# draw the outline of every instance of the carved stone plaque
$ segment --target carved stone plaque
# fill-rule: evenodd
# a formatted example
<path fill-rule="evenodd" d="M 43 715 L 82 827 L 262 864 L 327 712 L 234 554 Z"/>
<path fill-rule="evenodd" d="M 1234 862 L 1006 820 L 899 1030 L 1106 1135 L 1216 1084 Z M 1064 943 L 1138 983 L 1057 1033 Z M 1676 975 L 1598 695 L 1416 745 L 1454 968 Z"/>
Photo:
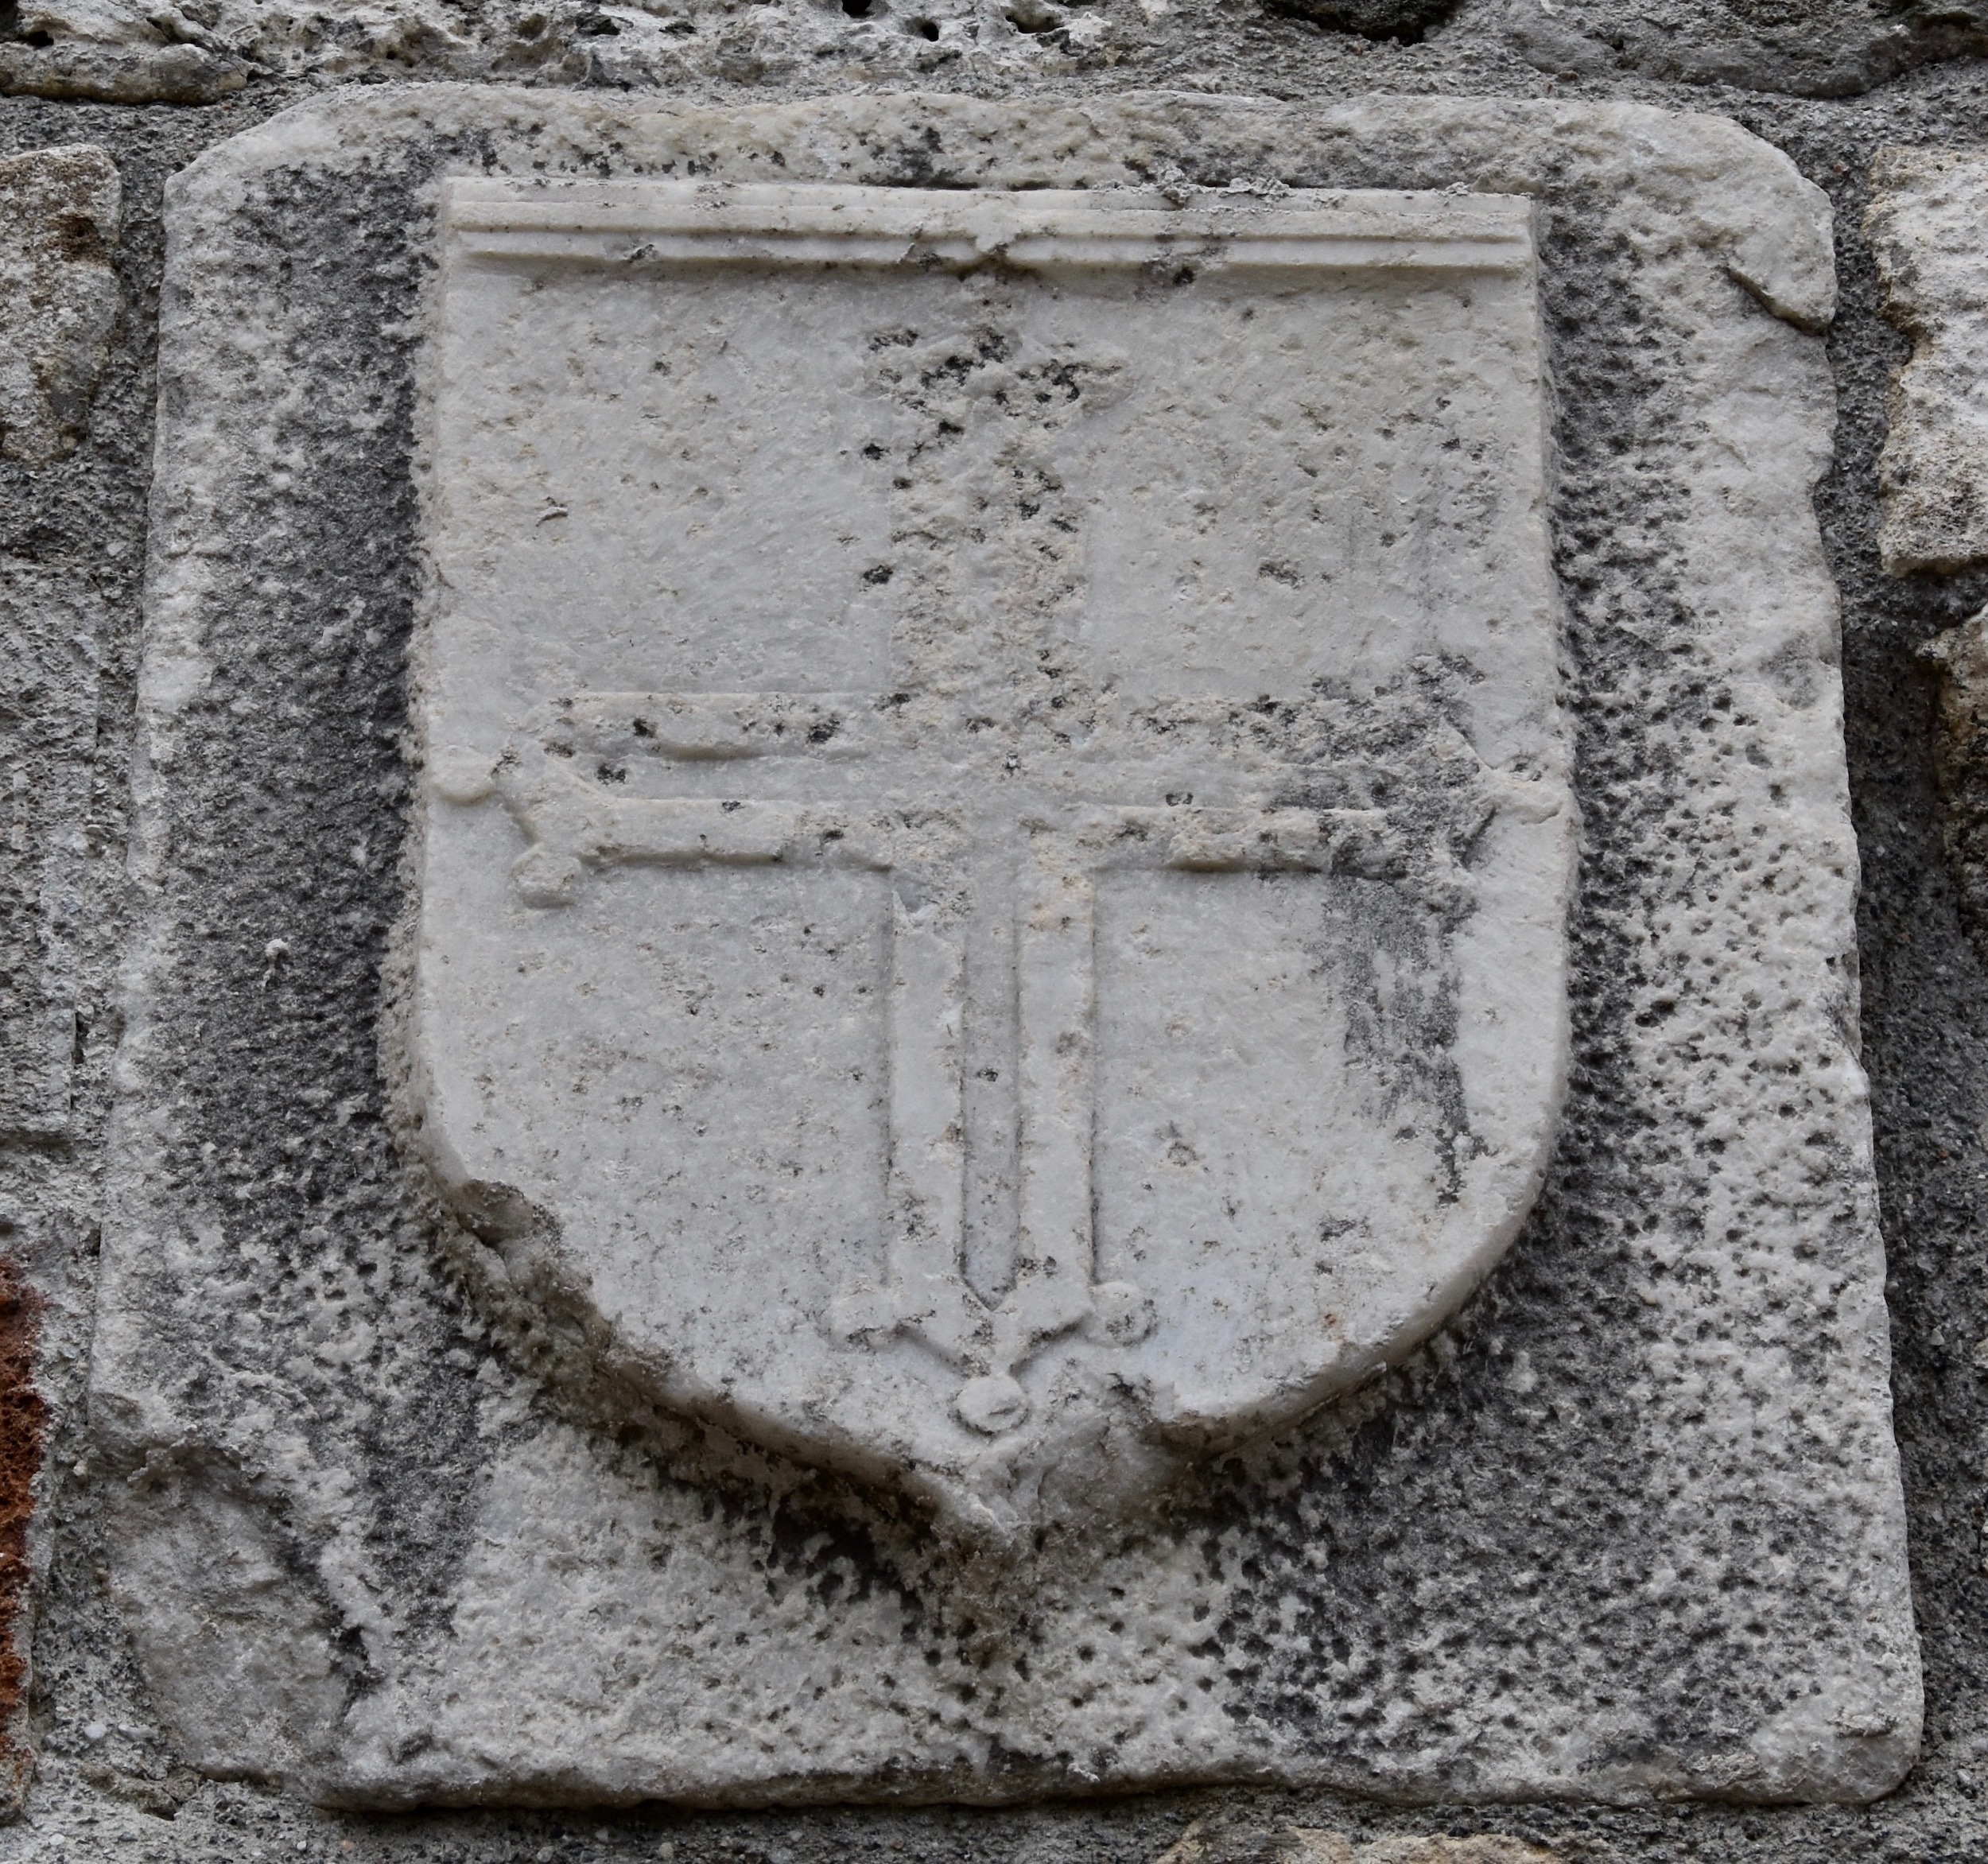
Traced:
<path fill-rule="evenodd" d="M 146 934 L 132 955 L 90 1389 L 104 1563 L 166 1738 L 188 1765 L 346 1804 L 1002 1800 L 1218 1781 L 1444 1799 L 1863 1799 L 1894 1785 L 1916 1749 L 1920 1714 L 1856 993 L 1835 600 L 1809 494 L 1830 456 L 1832 254 L 1823 197 L 1735 125 L 1610 103 L 856 96 L 743 106 L 429 84 L 317 98 L 219 146 L 172 183 L 137 775 Z"/>
<path fill-rule="evenodd" d="M 417 1004 L 423 1138 L 504 1293 L 562 1310 L 658 1400 L 839 1466 L 907 1478 L 961 1516 L 996 1526 L 1150 1494 L 1172 1459 L 1291 1420 L 1396 1359 L 1445 1317 L 1510 1241 L 1538 1186 L 1565 1081 L 1564 916 L 1572 843 L 1543 507 L 1545 433 L 1529 201 L 1493 196 L 1286 193 L 1279 198 L 462 180 L 448 188 L 434 466 L 438 596 L 421 681 L 428 762 Z"/>

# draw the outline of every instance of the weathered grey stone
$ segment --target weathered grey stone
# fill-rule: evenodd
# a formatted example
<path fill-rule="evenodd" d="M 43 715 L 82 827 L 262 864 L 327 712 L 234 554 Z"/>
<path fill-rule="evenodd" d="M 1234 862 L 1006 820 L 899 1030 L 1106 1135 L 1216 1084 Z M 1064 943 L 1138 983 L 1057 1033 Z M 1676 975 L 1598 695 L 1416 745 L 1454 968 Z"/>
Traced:
<path fill-rule="evenodd" d="M 97 605 L 66 578 L 18 559 L 0 557 L 0 798 L 6 809 L 5 859 L 0 860 L 0 1134 L 58 1135 L 68 1128 L 75 1032 L 74 953 L 82 907 L 80 881 L 87 851 L 82 826 L 95 746 L 99 661 Z"/>
<path fill-rule="evenodd" d="M 176 190 L 144 687 L 146 940 L 133 977 L 92 1394 L 117 1590 L 178 1752 L 336 1801 L 1003 1798 L 1105 1784 L 1255 1778 L 1430 1795 L 1860 1798 L 1885 1790 L 1915 1751 L 1918 1689 L 1885 1385 L 1885 1330 L 1850 939 L 1855 859 L 1846 821 L 1831 593 L 1807 497 L 1827 460 L 1832 402 L 1815 328 L 1833 302 L 1826 209 L 1784 161 L 1730 125 L 1625 107 L 1388 101 L 1310 111 L 1163 96 L 1069 106 L 875 97 L 741 111 L 426 87 L 317 104 L 227 146 Z M 457 177 L 681 177 L 996 189 L 1134 187 L 1361 188 L 1532 196 L 1542 210 L 1540 295 L 1558 394 L 1551 500 L 1586 876 L 1571 922 L 1575 1063 L 1555 1168 L 1489 1286 L 1419 1354 L 1349 1401 L 1186 1470 L 1155 1512 L 1102 1524 L 1054 1508 L 1012 1544 L 951 1535 L 881 1485 L 852 1481 L 701 1418 L 577 1301 L 497 1300 L 514 1206 L 454 1226 L 382 1123 L 409 1050 L 382 1002 L 413 988 L 418 928 L 400 912 L 407 698 L 393 682 L 422 563 L 416 433 L 429 433 L 431 512 L 452 483 L 415 390 L 435 377 L 438 181 Z M 435 750 L 433 773 L 507 868 L 519 845 L 509 811 L 468 799 L 498 772 Z M 605 367 L 572 324 L 542 358 L 561 383 Z M 750 739 L 759 713 L 689 721 Z M 629 875 L 587 876 L 570 915 Z M 569 530 L 584 505 L 533 509 Z"/>
<path fill-rule="evenodd" d="M 130 0 L 21 0 L 14 37 L 0 38 L 0 91 L 81 100 L 206 103 L 241 90 L 249 74 L 339 77 L 409 73 L 559 85 L 679 86 L 700 80 L 754 83 L 795 77 L 829 60 L 851 76 L 907 79 L 940 72 L 983 81 L 1107 64 L 1148 45 L 1172 6 L 1165 0 L 653 0 L 625 6 L 563 0 L 523 10 L 484 0 L 387 0 L 356 7 L 328 0 L 207 0 L 186 9 Z M 1326 10 L 1350 32 L 1392 35 L 1422 6 L 1419 0 L 1350 0 Z"/>
<path fill-rule="evenodd" d="M 1940 826 L 1944 850 L 1970 931 L 1988 948 L 1988 611 L 1933 638 L 1920 652 L 1940 674 L 1940 693 L 1933 738 L 1933 764 L 1943 804 Z"/>
<path fill-rule="evenodd" d="M 243 87 L 247 80 L 239 68 L 191 46 L 168 44 L 139 50 L 91 45 L 61 43 L 46 49 L 0 43 L 0 95 L 37 96 L 54 99 L 122 103 L 208 103 Z"/>
<path fill-rule="evenodd" d="M 1303 1864 L 1563 1864 L 1561 1855 L 1520 1840 L 1498 1835 L 1398 1836 L 1358 1840 L 1338 1831 L 1298 1827 L 1292 1834 L 1298 1842 Z"/>
<path fill-rule="evenodd" d="M 1329 1828 L 1297 1826 L 1282 1828 L 1245 1848 L 1277 1864 L 1566 1864 L 1563 1854 L 1504 1835 L 1492 1833 L 1369 1836 Z M 1198 1819 L 1153 1864 L 1224 1864 L 1246 1847 L 1237 1843 L 1237 1835 Z"/>
<path fill-rule="evenodd" d="M 109 257 L 118 235 L 118 185 L 115 168 L 99 148 L 75 146 L 35 151 L 0 161 L 0 454 L 31 464 L 43 464 L 72 446 L 82 428 L 118 309 L 118 287 Z"/>
<path fill-rule="evenodd" d="M 1726 84 L 1816 97 L 1840 97 L 1867 91 L 1915 68 L 1943 60 L 1977 57 L 1988 52 L 1988 0 L 1664 0 L 1662 4 L 1625 8 L 1615 0 L 1505 0 L 1507 29 L 1513 45 L 1543 69 L 1586 77 L 1630 72 L 1696 84 Z"/>
<path fill-rule="evenodd" d="M 98 652 L 94 602 L 88 589 L 27 560 L 0 555 L 0 1133 L 49 1136 L 67 1127 L 74 1026 L 71 953 L 76 913 L 77 829 L 95 744 Z M 115 169 L 101 149 L 68 146 L 0 161 L 0 456 L 42 465 L 72 448 L 84 425 L 119 299 L 109 255 L 118 235 L 118 185 Z"/>
<path fill-rule="evenodd" d="M 1571 77 L 1655 80 L 1835 98 L 1868 91 L 1919 66 L 1988 52 L 1988 0 L 1648 0 L 1631 8 L 1606 0 L 1260 0 L 1245 6 L 1200 6 L 1193 0 L 553 0 L 523 8 L 483 0 L 192 0 L 184 7 L 138 0 L 21 0 L 12 34 L 0 33 L 0 88 L 62 98 L 202 102 L 239 88 L 247 76 L 410 75 L 564 85 L 665 86 L 806 83 L 825 66 L 855 80 L 1046 80 L 1134 63 L 1206 88 L 1236 54 L 1278 47 L 1285 77 L 1316 83 L 1321 68 L 1360 87 L 1387 87 L 1437 68 L 1427 63 L 1366 65 L 1369 46 L 1390 59 L 1439 44 L 1469 60 L 1497 46 L 1499 62 Z"/>
<path fill-rule="evenodd" d="M 1895 382 L 1880 475 L 1885 503 L 1880 545 L 1888 572 L 1949 571 L 1988 558 L 1988 149 L 1891 149 L 1881 152 L 1872 169 L 1873 201 L 1866 223 L 1885 288 L 1887 314 L 1914 338 L 1914 351 Z"/>

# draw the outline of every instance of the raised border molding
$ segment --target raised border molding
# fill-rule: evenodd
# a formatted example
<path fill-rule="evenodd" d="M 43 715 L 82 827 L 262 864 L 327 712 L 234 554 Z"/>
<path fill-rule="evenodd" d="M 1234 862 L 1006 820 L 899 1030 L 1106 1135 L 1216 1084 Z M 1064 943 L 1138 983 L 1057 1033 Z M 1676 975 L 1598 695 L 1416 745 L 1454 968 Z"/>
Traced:
<path fill-rule="evenodd" d="M 445 184 L 443 221 L 465 256 L 508 262 L 733 263 L 888 266 L 930 260 L 953 266 L 998 261 L 1026 269 L 1138 267 L 1166 262 L 1278 272 L 1378 269 L 1515 274 L 1533 260 L 1532 203 L 1518 196 L 1287 190 L 1269 202 L 1255 194 L 1197 192 L 1181 204 L 1157 190 L 953 191 L 857 186 L 658 181 L 516 181 L 465 177 Z"/>

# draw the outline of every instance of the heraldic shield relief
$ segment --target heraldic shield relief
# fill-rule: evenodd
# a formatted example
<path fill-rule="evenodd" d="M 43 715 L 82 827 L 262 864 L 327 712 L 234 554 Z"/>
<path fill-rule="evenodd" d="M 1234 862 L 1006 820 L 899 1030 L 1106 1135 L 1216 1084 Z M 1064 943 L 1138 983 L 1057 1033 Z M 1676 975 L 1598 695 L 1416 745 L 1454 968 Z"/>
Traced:
<path fill-rule="evenodd" d="M 435 600 L 420 675 L 426 775 L 411 1017 L 419 1140 L 506 1302 L 531 1303 L 622 1390 L 800 1458 L 914 1489 L 957 1521 L 1000 1532 L 1134 1505 L 1191 1458 L 1289 1423 L 1373 1377 L 1439 1326 L 1511 1242 L 1539 1186 L 1565 1081 L 1565 932 L 1574 838 L 1544 513 L 1547 452 L 1530 204 L 1509 197 L 1377 193 L 1186 196 L 469 180 L 447 187 L 431 495 Z"/>

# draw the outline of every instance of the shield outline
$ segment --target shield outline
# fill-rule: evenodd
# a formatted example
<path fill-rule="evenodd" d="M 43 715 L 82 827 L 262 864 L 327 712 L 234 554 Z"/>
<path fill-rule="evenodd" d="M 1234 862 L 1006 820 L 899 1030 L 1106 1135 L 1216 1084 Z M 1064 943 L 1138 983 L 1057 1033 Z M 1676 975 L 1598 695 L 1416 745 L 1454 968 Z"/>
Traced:
<path fill-rule="evenodd" d="M 565 1313 L 584 1342 L 580 1354 L 662 1404 L 790 1455 L 911 1488 L 965 1524 L 1009 1532 L 1047 1512 L 1115 1513 L 1196 1456 L 1292 1423 L 1400 1361 L 1454 1312 L 1515 1237 L 1543 1179 L 1567 1079 L 1565 916 L 1573 869 L 1576 821 L 1563 759 L 1533 758 L 1524 769 L 1486 767 L 1494 794 L 1485 837 L 1524 851 L 1486 864 L 1493 880 L 1458 935 L 1462 1024 L 1527 1031 L 1523 1056 L 1496 1055 L 1497 1036 L 1459 1035 L 1474 1117 L 1501 1128 L 1498 1159 L 1424 1287 L 1310 1365 L 1283 1366 L 1218 1406 L 1147 1384 L 1132 1409 L 1116 1400 L 1039 1430 L 1006 1431 L 998 1411 L 1043 1346 L 1075 1335 L 1108 1356 L 1143 1338 L 1142 1291 L 1085 1270 L 1081 1284 L 1029 1274 L 1026 1248 L 1011 1320 L 992 1365 L 969 1381 L 995 1415 L 976 1419 L 964 1388 L 958 1418 L 989 1439 L 984 1454 L 949 1457 L 756 1406 L 732 1386 L 685 1381 L 678 1368 L 631 1346 L 595 1300 L 556 1212 L 480 1167 L 431 1053 L 433 947 L 425 924 L 416 959 L 413 1018 L 421 1146 L 453 1210 L 502 1260 L 506 1291 Z M 463 266 L 701 267 L 999 266 L 1027 274 L 1172 263 L 1287 279 L 1352 271 L 1532 275 L 1531 204 L 1501 196 L 1284 195 L 1276 204 L 1135 195 L 959 193 L 879 188 L 454 181 L 444 188 L 445 286 Z M 555 767 L 425 701 L 436 687 L 423 680 L 424 847 L 443 817 L 498 803 L 522 839 L 516 887 L 527 907 L 556 911 L 603 869 L 623 864 L 794 863 L 833 839 L 840 863 L 890 875 L 901 864 L 848 812 L 730 804 L 720 835 L 709 810 L 650 810 L 595 799 Z M 952 1201 L 945 1124 L 903 1093 L 904 1043 L 893 1043 L 891 1181 L 897 1221 L 887 1275 L 845 1289 L 825 1318 L 845 1347 L 907 1334 L 970 1371 L 989 1317 L 959 1312 L 962 1276 L 931 1272 Z M 1237 825 L 1206 811 L 1175 811 L 1153 829 L 1163 864 L 1193 871 L 1332 871 L 1318 821 Z M 957 1074 L 960 986 L 953 961 L 902 895 L 892 897 L 893 1000 L 899 1021 L 937 1032 L 913 1066 Z M 1089 1000 L 1081 990 L 1038 1041 L 1040 1100 L 1079 1103 L 1093 1093 Z M 702 740 L 762 729 L 768 693 L 592 694 L 585 704 L 689 702 L 688 755 L 733 755 Z M 1050 1221 L 1091 1245 L 1089 1142 L 1051 1116 L 1067 1155 L 1022 1175 L 1046 1187 Z M 1086 1465 L 1113 1472 L 1080 1497 L 1045 1474 Z M 1069 862 L 1039 873 L 1037 915 L 1072 887 Z M 1108 841 L 1132 811 L 1074 829 Z M 1547 604 L 1542 499 L 1533 513 Z M 1050 998 L 1077 968 L 1049 965 Z"/>

